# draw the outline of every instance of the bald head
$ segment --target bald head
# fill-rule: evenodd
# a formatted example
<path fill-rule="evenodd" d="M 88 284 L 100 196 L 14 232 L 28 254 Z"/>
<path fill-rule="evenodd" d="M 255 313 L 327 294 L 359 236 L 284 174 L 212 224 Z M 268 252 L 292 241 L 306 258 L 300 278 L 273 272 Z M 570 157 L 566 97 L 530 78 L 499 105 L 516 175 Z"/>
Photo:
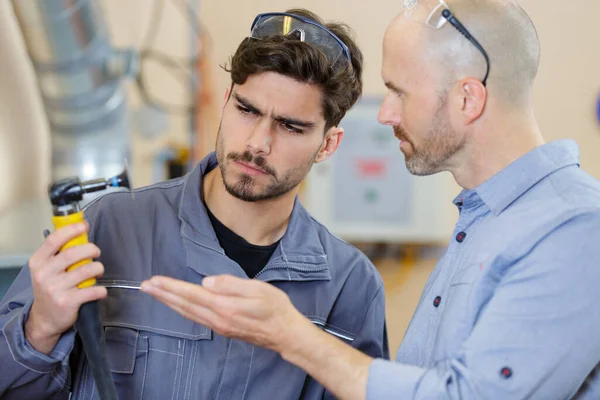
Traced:
<path fill-rule="evenodd" d="M 499 102 L 509 105 L 516 105 L 529 99 L 533 82 L 537 73 L 540 55 L 540 49 L 538 36 L 531 20 L 521 7 L 514 0 L 447 0 L 446 2 L 454 15 L 477 40 L 488 54 L 490 61 L 490 69 L 487 85 L 489 95 Z M 424 24 L 430 12 L 439 2 L 438 0 L 420 0 L 418 6 L 399 15 L 392 22 L 386 33 L 386 42 L 405 42 L 401 44 L 416 50 L 413 54 L 429 71 L 429 76 L 437 78 L 440 92 L 446 90 L 457 81 L 468 77 L 483 80 L 486 70 L 485 59 L 479 50 L 454 27 L 450 23 L 446 23 L 439 29 L 434 29 Z"/>

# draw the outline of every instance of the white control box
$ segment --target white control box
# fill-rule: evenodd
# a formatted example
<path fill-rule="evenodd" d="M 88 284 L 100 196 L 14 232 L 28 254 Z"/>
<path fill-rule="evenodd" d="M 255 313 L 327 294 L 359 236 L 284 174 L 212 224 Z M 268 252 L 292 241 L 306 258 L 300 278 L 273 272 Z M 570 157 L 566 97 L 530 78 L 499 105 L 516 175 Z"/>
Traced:
<path fill-rule="evenodd" d="M 345 117 L 341 124 L 345 131 L 344 138 L 336 153 L 328 160 L 313 166 L 302 192 L 302 199 L 309 212 L 333 233 L 345 240 L 358 242 L 431 243 L 447 242 L 458 217 L 458 212 L 452 201 L 459 189 L 448 172 L 425 177 L 413 176 L 408 172 L 392 128 L 378 123 L 377 116 L 381 99 L 362 99 Z"/>

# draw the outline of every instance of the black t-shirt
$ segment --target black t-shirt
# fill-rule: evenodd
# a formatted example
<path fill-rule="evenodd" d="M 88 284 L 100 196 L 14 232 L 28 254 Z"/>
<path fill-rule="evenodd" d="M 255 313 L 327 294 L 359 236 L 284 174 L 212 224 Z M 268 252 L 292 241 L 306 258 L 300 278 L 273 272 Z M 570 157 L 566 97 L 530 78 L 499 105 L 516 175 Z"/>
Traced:
<path fill-rule="evenodd" d="M 208 215 L 215 231 L 218 241 L 228 257 L 239 264 L 245 272 L 249 278 L 253 278 L 262 270 L 269 260 L 274 251 L 278 245 L 279 241 L 267 246 L 259 246 L 249 243 L 243 238 L 236 234 L 224 225 L 214 216 L 210 210 L 206 207 Z"/>

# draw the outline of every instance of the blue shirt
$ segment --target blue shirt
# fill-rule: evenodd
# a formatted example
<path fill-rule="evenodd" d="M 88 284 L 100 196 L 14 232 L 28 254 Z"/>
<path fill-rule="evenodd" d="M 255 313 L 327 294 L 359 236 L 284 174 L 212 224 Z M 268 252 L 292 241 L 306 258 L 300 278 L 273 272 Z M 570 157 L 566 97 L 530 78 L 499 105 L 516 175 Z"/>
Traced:
<path fill-rule="evenodd" d="M 283 360 L 278 353 L 219 335 L 207 327 L 186 319 L 145 293 L 139 291 L 140 282 L 154 275 L 165 275 L 199 284 L 205 276 L 223 274 L 246 277 L 242 268 L 226 256 L 218 241 L 202 201 L 202 177 L 217 165 L 214 152 L 185 177 L 136 190 L 134 201 L 128 193 L 107 194 L 86 208 L 85 214 L 90 224 L 90 240 L 103 251 L 99 259 L 105 266 L 105 273 L 98 282 L 108 288 L 108 297 L 100 302 L 107 345 L 107 356 L 120 399 L 312 399 L 319 400 L 333 398 L 321 385 L 299 368 Z M 269 261 L 255 278 L 270 283 L 286 292 L 297 309 L 317 326 L 348 344 L 374 357 L 389 358 L 385 321 L 383 281 L 377 270 L 364 254 L 336 237 L 312 218 L 296 200 L 287 230 Z M 0 399 L 67 398 L 71 390 L 73 399 L 92 399 L 98 396 L 87 362 L 72 331 L 65 333 L 49 356 L 39 353 L 27 342 L 23 328 L 33 301 L 29 269 L 25 266 L 0 305 Z"/>
<path fill-rule="evenodd" d="M 473 190 L 463 190 L 454 201 L 460 213 L 450 244 L 429 278 L 413 318 L 397 353 L 396 362 L 375 360 L 370 367 L 367 399 L 600 399 L 599 378 L 593 371 L 600 361 L 600 183 L 579 169 L 578 146 L 569 139 L 544 145 L 531 151 Z"/>

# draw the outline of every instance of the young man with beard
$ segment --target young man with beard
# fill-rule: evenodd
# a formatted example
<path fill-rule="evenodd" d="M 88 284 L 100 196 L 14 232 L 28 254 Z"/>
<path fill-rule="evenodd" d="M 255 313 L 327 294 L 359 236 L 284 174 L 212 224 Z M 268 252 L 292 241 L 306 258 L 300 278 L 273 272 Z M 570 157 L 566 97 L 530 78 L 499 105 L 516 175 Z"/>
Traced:
<path fill-rule="evenodd" d="M 205 326 L 188 319 L 139 290 L 141 282 L 157 274 L 199 285 L 205 277 L 221 273 L 258 281 L 282 289 L 314 327 L 372 357 L 388 358 L 382 278 L 366 257 L 313 220 L 297 199 L 298 186 L 315 162 L 323 162 L 335 152 L 344 134 L 338 122 L 362 94 L 362 54 L 343 24 L 323 24 L 317 16 L 305 10 L 291 10 L 286 13 L 260 14 L 253 23 L 250 36 L 240 44 L 228 67 L 233 82 L 225 95 L 216 153 L 210 155 L 185 177 L 137 190 L 133 201 L 126 193 L 107 194 L 86 208 L 91 243 L 55 254 L 60 247 L 87 227 L 69 227 L 55 231 L 32 257 L 0 305 L 0 323 L 2 327 L 0 393 L 9 398 L 66 398 L 71 389 L 74 399 L 94 397 L 94 384 L 72 327 L 82 302 L 100 299 L 113 377 L 121 398 L 276 399 L 319 399 L 331 397 L 319 383 L 272 351 L 223 336 Z M 70 272 L 65 271 L 73 262 L 90 257 L 97 261 Z M 97 275 L 98 286 L 77 290 L 80 281 Z M 260 303 L 244 299 L 243 308 L 260 313 Z"/>
<path fill-rule="evenodd" d="M 188 317 L 224 334 L 272 349 L 313 376 L 340 399 L 600 399 L 600 245 L 600 183 L 580 169 L 578 147 L 571 139 L 545 143 L 535 118 L 532 103 L 533 82 L 537 72 L 540 48 L 535 28 L 526 13 L 512 0 L 405 0 L 406 7 L 388 27 L 383 42 L 382 76 L 389 90 L 380 108 L 379 121 L 395 130 L 410 173 L 424 176 L 448 170 L 464 189 L 454 200 L 459 216 L 448 248 L 431 275 L 394 362 L 370 357 L 320 332 L 300 314 L 282 291 L 257 281 L 243 281 L 231 276 L 208 277 L 201 286 L 157 277 L 142 285 L 145 290 Z M 262 307 L 244 308 L 245 300 Z"/>

